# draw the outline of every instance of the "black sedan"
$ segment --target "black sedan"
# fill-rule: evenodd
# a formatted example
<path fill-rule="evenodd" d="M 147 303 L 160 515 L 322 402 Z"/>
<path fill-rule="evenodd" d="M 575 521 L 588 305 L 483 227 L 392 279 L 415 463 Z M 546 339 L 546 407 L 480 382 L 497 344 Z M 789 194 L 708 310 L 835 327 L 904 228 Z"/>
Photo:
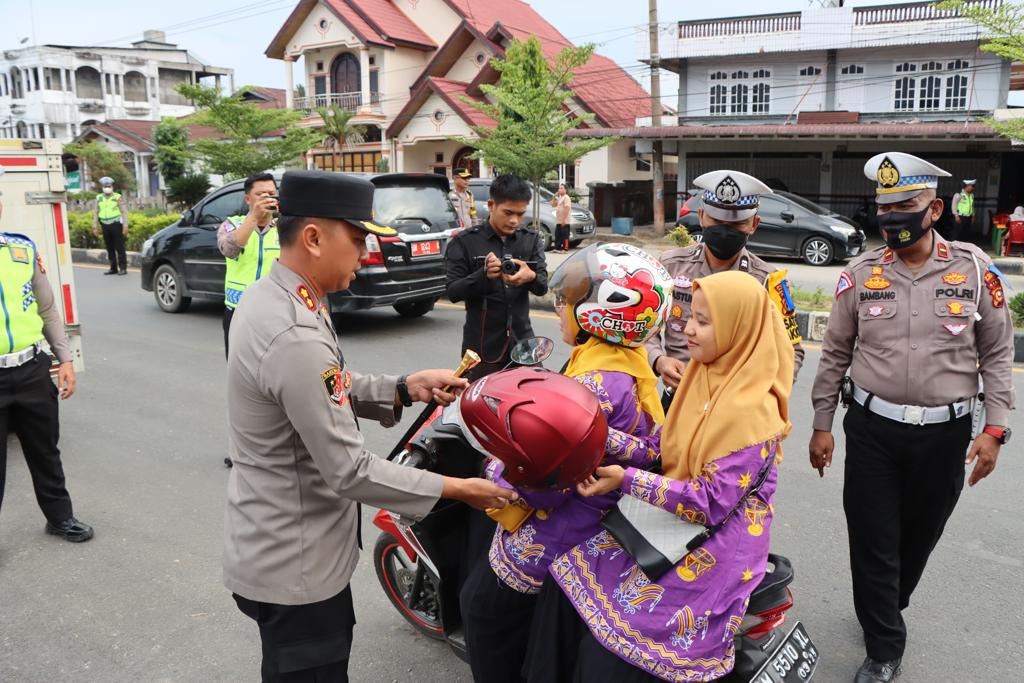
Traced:
<path fill-rule="evenodd" d="M 760 256 L 800 257 L 811 266 L 827 266 L 835 260 L 843 260 L 857 256 L 864 250 L 865 235 L 862 229 L 851 220 L 797 195 L 784 191 L 778 191 L 773 194 L 761 196 L 758 214 L 761 218 L 760 226 L 748 242 L 748 250 Z M 693 196 L 685 205 L 689 210 L 681 212 L 676 224 L 685 226 L 697 242 L 701 239 L 698 215 L 699 199 Z"/>
<path fill-rule="evenodd" d="M 439 174 L 359 174 L 375 184 L 374 213 L 378 222 L 394 227 L 400 233 L 394 237 L 367 237 L 368 257 L 349 290 L 330 294 L 328 298 L 332 313 L 392 305 L 398 313 L 409 318 L 428 313 L 445 291 L 444 255 L 448 240 L 459 228 L 458 217 L 448 197 L 449 187 L 447 179 Z M 237 180 L 215 190 L 175 222 L 145 242 L 142 257 L 142 289 L 153 292 L 159 308 L 170 313 L 186 311 L 193 297 L 224 300 L 225 259 L 218 250 L 216 237 L 218 228 L 227 217 L 246 213 L 243 197 L 243 181 Z"/>

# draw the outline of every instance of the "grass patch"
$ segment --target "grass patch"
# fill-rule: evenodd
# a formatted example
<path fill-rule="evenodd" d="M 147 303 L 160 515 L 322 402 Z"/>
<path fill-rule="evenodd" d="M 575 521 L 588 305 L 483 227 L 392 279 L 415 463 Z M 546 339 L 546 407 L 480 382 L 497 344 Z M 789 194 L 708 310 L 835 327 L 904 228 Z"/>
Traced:
<path fill-rule="evenodd" d="M 832 294 L 821 288 L 817 288 L 813 291 L 799 287 L 790 282 L 790 290 L 798 310 L 812 312 L 831 311 L 833 300 Z"/>

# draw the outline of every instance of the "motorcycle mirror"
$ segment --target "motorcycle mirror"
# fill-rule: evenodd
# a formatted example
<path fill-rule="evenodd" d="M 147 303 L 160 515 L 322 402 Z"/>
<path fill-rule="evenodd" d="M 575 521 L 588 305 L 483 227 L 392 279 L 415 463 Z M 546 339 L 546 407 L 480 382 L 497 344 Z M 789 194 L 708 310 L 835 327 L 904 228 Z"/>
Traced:
<path fill-rule="evenodd" d="M 527 366 L 540 364 L 550 356 L 554 348 L 554 343 L 551 339 L 544 337 L 532 337 L 519 342 L 512 348 L 510 356 L 512 361 L 517 364 Z"/>

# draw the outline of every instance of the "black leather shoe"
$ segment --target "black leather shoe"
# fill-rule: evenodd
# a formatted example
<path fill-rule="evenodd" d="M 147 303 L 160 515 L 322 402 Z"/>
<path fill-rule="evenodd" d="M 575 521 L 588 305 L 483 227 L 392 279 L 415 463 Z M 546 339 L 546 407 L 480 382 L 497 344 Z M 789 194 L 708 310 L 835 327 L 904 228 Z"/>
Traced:
<path fill-rule="evenodd" d="M 880 662 L 867 657 L 855 675 L 854 683 L 888 683 L 896 679 L 901 674 L 901 658 L 889 661 Z"/>
<path fill-rule="evenodd" d="M 115 269 L 111 269 L 113 270 L 104 271 L 103 275 L 113 275 L 117 274 L 118 271 Z"/>
<path fill-rule="evenodd" d="M 79 521 L 72 517 L 56 525 L 47 522 L 45 530 L 49 534 L 62 537 L 64 540 L 77 543 L 86 541 L 90 539 L 94 536 L 94 531 L 92 527 Z"/>
<path fill-rule="evenodd" d="M 119 272 L 118 275 L 123 276 L 127 275 L 129 273 L 125 270 L 123 270 Z"/>

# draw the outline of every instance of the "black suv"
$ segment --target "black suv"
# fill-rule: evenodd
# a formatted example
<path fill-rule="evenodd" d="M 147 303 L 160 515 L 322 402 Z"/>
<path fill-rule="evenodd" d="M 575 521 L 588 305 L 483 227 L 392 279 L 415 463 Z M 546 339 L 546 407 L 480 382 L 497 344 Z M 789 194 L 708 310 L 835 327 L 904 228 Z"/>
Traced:
<path fill-rule="evenodd" d="M 850 219 L 797 195 L 784 191 L 778 191 L 770 195 L 761 195 L 758 213 L 762 223 L 746 245 L 751 252 L 760 256 L 799 257 L 812 266 L 827 266 L 835 260 L 843 260 L 857 256 L 864 250 L 865 235 L 861 227 Z M 697 210 L 700 205 L 700 195 L 694 195 L 687 200 L 677 220 L 677 226 L 685 226 L 696 241 L 701 241 L 701 231 Z"/>
<path fill-rule="evenodd" d="M 374 210 L 376 222 L 394 227 L 400 233 L 395 237 L 367 237 L 368 258 L 348 290 L 328 295 L 331 311 L 335 313 L 392 305 L 399 314 L 408 317 L 421 316 L 430 311 L 445 289 L 444 255 L 448 240 L 459 228 L 458 217 L 448 197 L 449 185 L 445 177 L 434 174 L 351 174 L 369 179 L 375 185 Z M 157 233 L 144 244 L 142 256 L 142 289 L 154 292 L 157 304 L 166 312 L 183 312 L 194 297 L 224 300 L 225 259 L 218 250 L 216 236 L 218 227 L 228 216 L 245 214 L 242 179 L 219 187 L 174 223 Z"/>

